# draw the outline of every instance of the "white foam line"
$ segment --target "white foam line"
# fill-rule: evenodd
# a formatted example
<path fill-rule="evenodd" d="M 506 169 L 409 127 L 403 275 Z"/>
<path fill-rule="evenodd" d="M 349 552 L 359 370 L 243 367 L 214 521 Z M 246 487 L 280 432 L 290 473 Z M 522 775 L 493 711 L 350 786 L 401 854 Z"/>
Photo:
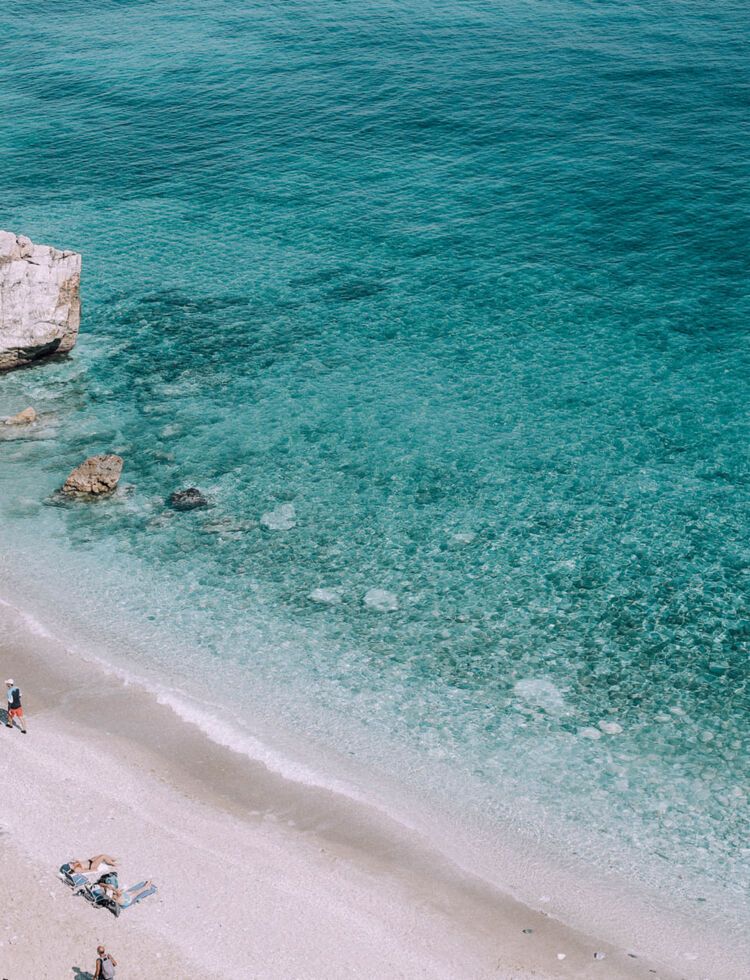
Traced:
<path fill-rule="evenodd" d="M 289 780 L 313 787 L 325 789 L 348 797 L 358 802 L 373 805 L 351 785 L 334 778 L 328 778 L 309 767 L 273 749 L 256 737 L 242 731 L 240 726 L 218 721 L 214 716 L 226 710 L 216 703 L 201 704 L 182 692 L 157 684 L 128 670 L 114 665 L 96 655 L 86 655 L 84 659 L 95 664 L 107 674 L 115 677 L 126 686 L 138 686 L 150 692 L 160 705 L 170 708 L 180 719 L 195 726 L 214 743 L 261 763 L 268 769 Z M 12 603 L 0 598 L 0 605 L 17 614 L 31 634 L 60 642 L 39 620 Z"/>
<path fill-rule="evenodd" d="M 270 747 L 267 743 L 243 730 L 238 722 L 234 725 L 217 720 L 215 716 L 225 712 L 226 708 L 214 702 L 201 703 L 183 692 L 154 682 L 123 668 L 111 664 L 95 655 L 85 658 L 93 661 L 106 673 L 117 678 L 126 686 L 138 686 L 149 692 L 160 705 L 170 708 L 181 720 L 198 728 L 212 742 L 262 764 L 269 770 L 293 782 L 334 792 L 368 805 L 375 805 L 351 785 L 335 778 L 328 778 L 319 772 Z"/>
<path fill-rule="evenodd" d="M 219 721 L 212 717 L 213 713 L 220 710 L 216 705 L 201 706 L 163 688 L 155 692 L 158 703 L 167 706 L 183 720 L 198 727 L 208 738 L 217 744 L 262 763 L 271 771 L 296 782 L 333 791 L 361 802 L 368 802 L 352 786 L 339 780 L 325 777 L 308 767 L 274 750 L 257 738 L 241 731 L 236 727 Z"/>
<path fill-rule="evenodd" d="M 52 633 L 47 630 L 40 622 L 24 610 L 17 607 L 13 604 L 0 598 L 0 604 L 13 612 L 19 616 L 32 634 L 49 639 L 55 639 Z"/>

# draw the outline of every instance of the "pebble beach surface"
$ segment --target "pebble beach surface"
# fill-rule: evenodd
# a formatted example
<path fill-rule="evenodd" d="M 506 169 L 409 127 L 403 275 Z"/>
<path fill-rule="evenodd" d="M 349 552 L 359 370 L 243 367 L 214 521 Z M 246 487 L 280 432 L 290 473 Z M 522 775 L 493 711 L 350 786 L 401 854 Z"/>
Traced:
<path fill-rule="evenodd" d="M 30 629 L 156 697 L 160 719 L 179 719 L 263 774 L 377 809 L 482 883 L 612 944 L 702 976 L 745 976 L 750 932 L 750 793 L 749 421 L 747 43 L 750 6 L 737 0 L 625 3 L 560 0 L 68 0 L 55 4 L 0 4 L 0 155 L 4 228 L 24 255 L 45 242 L 82 261 L 82 329 L 67 355 L 0 376 L 0 435 L 0 596 L 25 612 Z M 93 487 L 87 465 L 76 493 L 58 493 L 71 473 L 89 458 L 109 459 L 109 478 Z M 31 708 L 41 695 L 21 665 L 8 664 Z M 282 783 L 236 806 L 263 811 Z M 575 949 L 553 949 L 554 969 L 574 969 Z M 337 826 L 352 847 L 352 813 L 314 825 Z M 78 328 L 72 282 L 66 324 Z M 164 735 L 176 760 L 182 743 Z M 39 282 L 31 264 L 20 282 Z"/>
<path fill-rule="evenodd" d="M 556 918 L 557 899 L 541 894 L 532 908 L 464 873 L 414 833 L 333 794 L 293 785 L 210 740 L 136 685 L 127 684 L 36 634 L 26 634 L 23 620 L 4 606 L 1 656 L 24 679 L 29 735 L 1 730 L 0 778 L 13 786 L 13 803 L 1 817 L 0 855 L 7 873 L 0 876 L 0 974 L 14 980 L 29 977 L 57 980 L 85 962 L 99 942 L 110 948 L 122 965 L 123 976 L 147 979 L 157 970 L 171 976 L 290 978 L 457 978 L 634 980 L 700 978 L 699 968 L 681 970 L 652 959 L 643 948 L 621 948 L 609 938 L 565 925 Z M 115 919 L 108 911 L 91 908 L 56 876 L 59 864 L 103 850 L 115 854 L 124 885 L 152 877 L 160 891 Z M 714 969 L 712 979 L 732 976 Z"/>

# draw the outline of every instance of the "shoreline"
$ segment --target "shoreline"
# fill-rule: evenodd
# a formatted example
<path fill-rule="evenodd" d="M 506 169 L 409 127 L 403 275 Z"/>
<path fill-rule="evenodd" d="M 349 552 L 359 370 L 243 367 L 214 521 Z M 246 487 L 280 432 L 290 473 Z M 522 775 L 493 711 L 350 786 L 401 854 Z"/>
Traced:
<path fill-rule="evenodd" d="M 253 883 L 258 857 L 275 856 L 264 883 L 267 898 L 250 902 L 258 931 L 267 928 L 268 908 L 285 917 L 284 937 L 307 919 L 316 920 L 315 937 L 328 937 L 321 950 L 320 973 L 310 969 L 307 943 L 294 944 L 283 972 L 275 973 L 267 951 L 244 947 L 240 961 L 221 963 L 219 975 L 231 975 L 255 955 L 254 976 L 366 976 L 374 955 L 383 961 L 382 939 L 387 936 L 392 956 L 380 976 L 635 977 L 731 977 L 732 972 L 706 972 L 702 958 L 666 967 L 558 921 L 551 910 L 534 909 L 460 869 L 417 834 L 369 807 L 326 790 L 288 781 L 247 757 L 215 742 L 137 684 L 129 684 L 60 648 L 52 638 L 31 633 L 16 610 L 17 629 L 0 650 L 24 688 L 29 714 L 29 737 L 7 740 L 6 759 L 20 755 L 26 777 L 18 804 L 5 829 L 12 845 L 33 860 L 48 863 L 51 890 L 55 868 L 66 859 L 102 849 L 123 853 L 122 837 L 130 837 L 128 868 L 137 856 L 141 835 L 124 832 L 93 835 L 81 835 L 76 820 L 50 823 L 39 800 L 41 782 L 49 811 L 58 809 L 75 784 L 88 800 L 90 777 L 67 770 L 62 760 L 88 756 L 93 771 L 116 775 L 117 793 L 110 788 L 96 808 L 103 822 L 121 823 L 111 808 L 131 810 L 130 796 L 151 815 L 150 830 L 156 839 L 151 861 L 132 871 L 174 885 L 172 864 L 164 861 L 164 851 L 181 852 L 177 865 L 195 866 L 195 851 L 212 852 L 209 863 L 220 870 L 212 886 L 224 910 L 233 903 L 237 873 L 231 856 L 239 845 L 254 856 L 239 866 L 241 880 Z M 194 922 L 188 932 L 179 902 L 171 906 L 168 888 L 117 921 L 135 922 L 149 934 L 159 906 L 160 937 L 173 940 L 179 954 L 205 971 L 213 968 L 194 948 L 190 938 L 207 925 Z M 345 929 L 354 908 L 362 931 L 342 948 L 330 933 L 331 919 Z M 242 936 L 247 927 L 245 910 L 227 930 L 226 914 L 217 910 L 211 920 L 220 935 Z M 174 840 L 174 826 L 186 827 L 209 819 L 210 829 L 195 830 L 188 847 Z M 196 883 L 179 872 L 177 893 L 197 902 Z M 18 821 L 25 809 L 35 812 L 33 820 Z M 433 950 L 432 963 L 424 959 L 423 948 Z M 88 910 L 98 924 L 104 913 Z M 51 763 L 53 758 L 65 768 L 61 774 Z M 594 961 L 594 952 L 604 952 L 606 959 Z M 217 841 L 216 824 L 224 828 Z"/>
<path fill-rule="evenodd" d="M 748 647 L 747 363 L 744 225 L 743 38 L 749 17 L 739 6 L 605 5 L 202 4 L 31 6 L 4 16 L 7 53 L 0 98 L 9 161 L 0 260 L 0 370 L 0 400 L 0 666 L 23 690 L 24 734 L 1 727 L 0 980 L 89 980 L 97 942 L 119 959 L 118 976 L 340 980 L 750 980 L 750 664 Z M 159 891 L 115 920 L 59 881 L 59 864 L 101 852 L 117 856 L 122 888 L 151 878 Z M 109 479 L 92 479 L 105 458 Z"/>
<path fill-rule="evenodd" d="M 84 589 L 44 589 L 43 566 L 19 564 L 9 556 L 0 574 L 2 593 L 21 613 L 28 628 L 109 677 L 144 689 L 188 725 L 197 725 L 204 736 L 280 776 L 285 782 L 327 790 L 357 802 L 418 833 L 456 865 L 534 908 L 541 896 L 551 896 L 552 906 L 545 909 L 585 931 L 593 931 L 635 951 L 656 950 L 671 962 L 704 943 L 721 962 L 726 955 L 724 936 L 744 934 L 747 909 L 715 875 L 705 878 L 687 862 L 663 864 L 654 876 L 638 850 L 636 834 L 628 852 L 613 848 L 612 833 L 599 845 L 595 810 L 589 819 L 584 804 L 575 822 L 527 797 L 523 780 L 506 780 L 483 800 L 460 765 L 437 765 L 385 726 L 369 730 L 341 713 L 339 700 L 332 711 L 320 696 L 319 677 L 313 677 L 310 712 L 307 689 L 274 686 L 250 664 L 200 657 L 199 646 L 177 628 L 155 631 L 151 624 L 160 611 L 146 593 L 139 617 L 121 617 L 114 591 L 83 596 Z M 558 769 L 565 778 L 565 760 L 557 758 Z M 556 745 L 541 747 L 555 759 Z M 580 786 L 585 805 L 588 784 Z M 672 853 L 669 840 L 661 858 Z M 203 710 L 207 691 L 211 710 Z M 513 741 L 503 743 L 512 753 Z M 114 602 L 113 616 L 106 610 Z"/>

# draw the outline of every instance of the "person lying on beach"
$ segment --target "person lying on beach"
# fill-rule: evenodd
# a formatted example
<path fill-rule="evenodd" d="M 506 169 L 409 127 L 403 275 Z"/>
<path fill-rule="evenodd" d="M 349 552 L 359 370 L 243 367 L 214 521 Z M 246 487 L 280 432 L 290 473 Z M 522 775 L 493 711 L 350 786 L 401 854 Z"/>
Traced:
<path fill-rule="evenodd" d="M 126 908 L 137 901 L 142 894 L 150 892 L 153 886 L 153 881 L 149 880 L 143 883 L 136 891 L 130 889 L 126 890 L 104 881 L 100 881 L 98 885 L 102 890 L 106 896 L 112 899 L 122 908 Z"/>
<path fill-rule="evenodd" d="M 117 867 L 117 859 L 105 854 L 99 854 L 86 860 L 79 861 L 75 860 L 69 862 L 69 867 L 71 872 L 82 873 L 99 870 L 100 866 L 104 864 L 112 868 Z"/>

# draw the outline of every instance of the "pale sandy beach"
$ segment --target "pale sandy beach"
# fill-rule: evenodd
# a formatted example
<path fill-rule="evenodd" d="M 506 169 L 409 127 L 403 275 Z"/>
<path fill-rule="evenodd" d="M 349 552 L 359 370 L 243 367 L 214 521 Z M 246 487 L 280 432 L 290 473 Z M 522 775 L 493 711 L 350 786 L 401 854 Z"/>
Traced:
<path fill-rule="evenodd" d="M 746 121 L 750 4 L 371 0 L 75 0 L 35 3 L 0 4 L 0 155 L 4 159 L 0 219 L 0 980 L 93 980 L 100 943 L 119 961 L 115 980 L 750 980 L 750 567 L 748 270 L 750 266 L 750 143 Z M 117 858 L 116 915 L 59 869 L 100 853 Z M 28 731 L 3 723 L 23 707 Z"/>
<path fill-rule="evenodd" d="M 2 812 L 2 846 L 0 975 L 8 980 L 77 976 L 93 966 L 96 945 L 103 941 L 121 962 L 121 977 L 176 976 L 279 978 L 386 977 L 484 978 L 563 977 L 599 978 L 702 977 L 704 965 L 657 963 L 569 927 L 539 909 L 531 909 L 453 867 L 423 841 L 414 840 L 361 807 L 337 800 L 334 794 L 285 782 L 245 757 L 216 745 L 148 694 L 57 648 L 57 662 L 48 659 L 55 645 L 40 636 L 24 635 L 21 619 L 1 650 L 3 669 L 23 681 L 30 734 L 2 729 L 2 781 L 12 789 L 13 805 Z M 159 886 L 158 894 L 116 918 L 72 895 L 55 873 L 65 859 L 88 856 L 101 850 L 118 856 L 126 885 L 150 876 Z M 719 969 L 711 977 L 731 976 Z"/>

